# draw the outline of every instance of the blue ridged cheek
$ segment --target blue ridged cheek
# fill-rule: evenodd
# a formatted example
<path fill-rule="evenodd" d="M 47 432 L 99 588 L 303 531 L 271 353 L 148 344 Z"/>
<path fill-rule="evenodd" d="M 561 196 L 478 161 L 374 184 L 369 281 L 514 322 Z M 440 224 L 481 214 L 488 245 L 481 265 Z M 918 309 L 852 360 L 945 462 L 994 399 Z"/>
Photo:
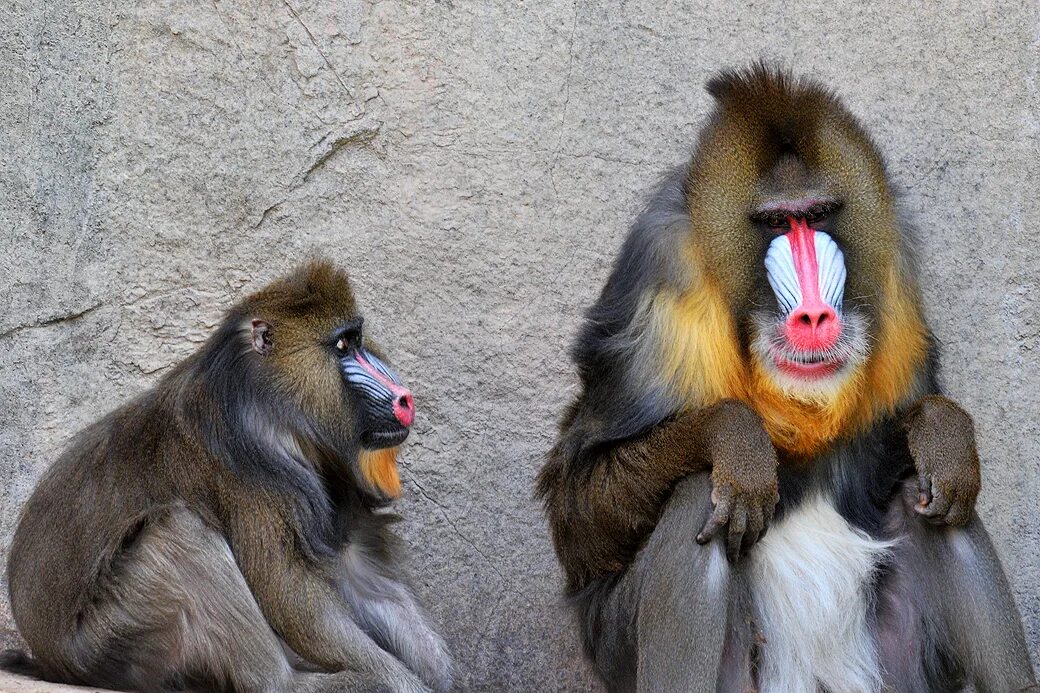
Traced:
<path fill-rule="evenodd" d="M 767 272 L 767 279 L 776 297 L 780 311 L 785 316 L 789 314 L 803 302 L 803 293 L 797 271 L 790 241 L 786 234 L 777 237 L 770 243 L 764 262 Z M 812 234 L 818 272 L 816 281 L 820 297 L 840 314 L 843 301 L 844 286 L 847 276 L 843 254 L 835 241 L 826 233 L 817 231 Z"/>
<path fill-rule="evenodd" d="M 345 357 L 340 360 L 340 369 L 349 385 L 367 398 L 377 402 L 391 401 L 393 394 L 385 381 L 398 385 L 402 385 L 400 379 L 391 371 L 387 365 L 370 352 L 361 348 L 356 354 Z"/>

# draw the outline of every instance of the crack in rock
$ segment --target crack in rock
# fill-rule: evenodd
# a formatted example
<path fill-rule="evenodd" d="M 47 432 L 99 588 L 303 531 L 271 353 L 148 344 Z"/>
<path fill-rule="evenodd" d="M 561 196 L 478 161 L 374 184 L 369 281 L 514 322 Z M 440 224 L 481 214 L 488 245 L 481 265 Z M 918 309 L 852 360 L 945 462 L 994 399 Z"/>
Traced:
<path fill-rule="evenodd" d="M 311 148 L 317 152 L 311 163 L 295 178 L 290 191 L 305 183 L 310 175 L 326 163 L 332 156 L 345 147 L 351 145 L 362 145 L 372 141 L 379 133 L 381 123 L 361 122 L 350 124 L 336 132 L 330 132 Z"/>
<path fill-rule="evenodd" d="M 314 48 L 319 53 L 327 67 L 332 73 L 339 84 L 350 97 L 354 99 L 354 95 L 352 91 L 343 80 L 326 53 L 322 49 L 311 30 L 293 6 L 286 0 L 282 0 L 285 6 L 298 24 L 303 28 Z"/>
<path fill-rule="evenodd" d="M 427 492 L 424 486 L 418 482 L 415 474 L 410 470 L 405 470 L 407 476 L 423 498 L 437 507 L 441 515 L 456 535 L 472 548 L 483 560 L 497 577 L 504 588 L 530 606 L 531 602 L 527 597 L 516 589 L 487 554 L 473 540 L 460 530 L 454 520 L 452 520 L 445 507 Z"/>
<path fill-rule="evenodd" d="M 267 220 L 271 214 L 288 201 L 290 196 L 305 184 L 313 173 L 321 168 L 339 151 L 349 146 L 362 146 L 374 140 L 380 131 L 383 123 L 370 121 L 356 121 L 329 132 L 310 148 L 311 154 L 310 161 L 292 180 L 287 187 L 286 193 L 282 198 L 263 209 L 258 220 L 253 226 L 254 230 L 259 229 Z"/>
<path fill-rule="evenodd" d="M 33 322 L 21 324 L 8 329 L 0 333 L 0 339 L 10 337 L 22 331 L 41 328 L 51 326 L 58 324 L 77 320 L 93 312 L 104 304 L 99 302 L 81 310 L 71 313 L 56 316 Z"/>

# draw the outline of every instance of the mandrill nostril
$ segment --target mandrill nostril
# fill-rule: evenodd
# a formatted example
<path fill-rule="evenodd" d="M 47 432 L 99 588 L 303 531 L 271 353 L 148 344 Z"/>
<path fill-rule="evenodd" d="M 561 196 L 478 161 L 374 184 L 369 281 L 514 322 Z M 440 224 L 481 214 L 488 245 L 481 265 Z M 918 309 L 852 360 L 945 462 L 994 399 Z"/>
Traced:
<path fill-rule="evenodd" d="M 820 350 L 832 348 L 842 332 L 842 325 L 837 313 L 833 308 L 821 302 L 817 301 L 804 304 L 795 310 L 788 318 L 785 331 L 789 344 L 797 350 Z"/>
<path fill-rule="evenodd" d="M 414 399 L 410 392 L 406 391 L 398 396 L 394 399 L 393 413 L 398 422 L 407 427 L 411 426 L 414 420 L 415 412 Z"/>
<path fill-rule="evenodd" d="M 836 319 L 836 313 L 829 306 L 822 305 L 814 307 L 801 307 L 792 314 L 789 320 L 789 324 L 799 329 L 806 329 L 813 331 L 826 328 L 830 329 L 833 323 Z"/>

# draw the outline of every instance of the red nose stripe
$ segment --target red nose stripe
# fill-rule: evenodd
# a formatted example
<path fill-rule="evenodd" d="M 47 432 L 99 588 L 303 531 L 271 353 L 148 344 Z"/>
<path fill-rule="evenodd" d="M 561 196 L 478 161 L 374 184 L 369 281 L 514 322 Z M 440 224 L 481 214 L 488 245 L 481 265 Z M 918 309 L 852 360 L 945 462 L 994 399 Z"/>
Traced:
<path fill-rule="evenodd" d="M 393 399 L 393 412 L 398 421 L 404 426 L 410 427 L 414 420 L 415 410 L 413 396 L 409 389 L 391 380 L 381 373 L 359 354 L 356 358 L 359 365 L 374 379 L 385 387 L 390 392 Z"/>
<path fill-rule="evenodd" d="M 821 299 L 819 288 L 819 271 L 813 230 L 809 228 L 804 218 L 789 218 L 791 231 L 786 235 L 791 247 L 794 264 L 802 295 L 802 302 L 788 317 L 786 328 L 787 335 L 792 345 L 799 349 L 809 351 L 830 349 L 840 336 L 841 329 L 835 309 Z"/>
<path fill-rule="evenodd" d="M 808 226 L 804 219 L 791 218 L 790 222 L 791 230 L 787 235 L 792 251 L 795 267 L 803 298 L 803 305 L 808 302 L 821 302 L 818 286 L 818 269 L 813 232 Z"/>

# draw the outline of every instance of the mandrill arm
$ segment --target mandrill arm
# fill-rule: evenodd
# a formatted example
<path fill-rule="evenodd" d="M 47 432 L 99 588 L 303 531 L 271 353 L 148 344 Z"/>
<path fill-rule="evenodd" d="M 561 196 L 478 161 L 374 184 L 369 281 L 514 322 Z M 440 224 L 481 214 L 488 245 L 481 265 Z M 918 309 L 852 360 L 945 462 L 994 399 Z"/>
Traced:
<path fill-rule="evenodd" d="M 909 411 L 906 421 L 907 441 L 919 478 L 920 500 L 914 510 L 935 524 L 964 525 L 970 520 L 981 484 L 980 467 L 974 432 L 974 426 L 970 415 L 954 402 L 940 395 L 922 397 Z"/>
<path fill-rule="evenodd" d="M 591 580 L 624 570 L 655 526 L 660 511 L 675 483 L 691 474 L 711 470 L 715 510 L 696 539 L 705 544 L 728 523 L 727 543 L 731 560 L 757 540 L 771 518 L 778 499 L 777 455 L 758 415 L 741 402 L 726 400 L 659 424 L 646 435 L 596 449 L 574 460 L 563 451 L 574 420 L 564 422 L 562 434 L 539 478 L 539 493 L 545 502 L 557 553 L 565 570 L 571 592 L 582 588 Z"/>
<path fill-rule="evenodd" d="M 275 498 L 255 494 L 239 493 L 227 523 L 234 556 L 260 608 L 271 627 L 298 656 L 328 672 L 354 672 L 377 689 L 381 686 L 394 691 L 421 691 L 426 689 L 420 681 L 402 662 L 380 647 L 361 629 L 343 595 L 336 587 L 335 567 L 321 559 L 304 555 L 300 548 L 305 543 L 295 522 Z"/>

